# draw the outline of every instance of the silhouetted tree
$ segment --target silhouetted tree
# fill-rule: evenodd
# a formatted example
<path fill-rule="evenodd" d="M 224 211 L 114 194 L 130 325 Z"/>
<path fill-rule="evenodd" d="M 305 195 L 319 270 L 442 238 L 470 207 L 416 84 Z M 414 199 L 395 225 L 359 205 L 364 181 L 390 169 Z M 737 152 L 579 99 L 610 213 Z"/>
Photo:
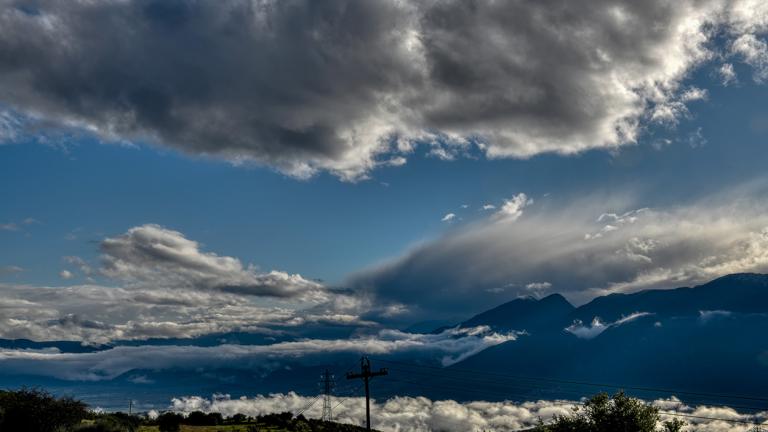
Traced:
<path fill-rule="evenodd" d="M 611 397 L 604 392 L 594 396 L 585 403 L 583 407 L 574 409 L 574 414 L 570 416 L 558 416 L 550 425 L 540 425 L 537 430 L 544 432 L 656 432 L 656 427 L 660 419 L 658 408 L 648 405 L 637 399 L 626 396 L 622 391 Z M 664 432 L 679 432 L 685 424 L 677 419 L 663 424 Z"/>
<path fill-rule="evenodd" d="M 16 391 L 0 391 L 0 431 L 53 432 L 69 429 L 80 423 L 87 413 L 85 404 L 69 397 L 57 398 L 47 392 L 37 389 L 28 389 L 24 388 Z"/>
<path fill-rule="evenodd" d="M 162 414 L 157 417 L 156 422 L 160 431 L 161 432 L 178 432 L 180 429 L 180 425 L 184 419 L 182 415 L 175 413 L 168 412 Z"/>

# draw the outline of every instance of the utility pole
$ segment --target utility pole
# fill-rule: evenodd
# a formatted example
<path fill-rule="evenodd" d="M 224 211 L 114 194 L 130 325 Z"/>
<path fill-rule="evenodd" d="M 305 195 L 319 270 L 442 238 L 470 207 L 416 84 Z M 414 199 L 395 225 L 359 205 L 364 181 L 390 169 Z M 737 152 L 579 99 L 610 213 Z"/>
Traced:
<path fill-rule="evenodd" d="M 370 379 L 376 376 L 383 376 L 388 374 L 387 368 L 381 368 L 379 371 L 371 372 L 370 361 L 365 355 L 361 359 L 361 373 L 346 373 L 346 379 L 363 379 L 365 388 L 366 406 L 366 427 L 367 431 L 371 431 L 370 414 L 370 400 L 369 383 Z"/>
<path fill-rule="evenodd" d="M 324 397 L 322 416 L 322 421 L 332 421 L 332 417 L 331 396 L 332 390 L 335 385 L 334 378 L 332 374 L 331 375 L 327 368 L 321 376 L 321 383 L 323 391 Z"/>
<path fill-rule="evenodd" d="M 129 408 L 128 412 L 129 416 L 133 414 L 132 413 L 133 400 L 131 400 L 133 399 L 129 400 Z"/>

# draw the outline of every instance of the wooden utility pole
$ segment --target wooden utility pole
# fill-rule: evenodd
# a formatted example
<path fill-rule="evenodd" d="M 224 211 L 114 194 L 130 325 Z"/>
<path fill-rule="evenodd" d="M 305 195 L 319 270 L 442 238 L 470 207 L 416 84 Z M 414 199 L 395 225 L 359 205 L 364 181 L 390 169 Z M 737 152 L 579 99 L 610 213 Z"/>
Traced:
<path fill-rule="evenodd" d="M 370 379 L 376 376 L 383 376 L 388 374 L 387 368 L 381 368 L 379 371 L 371 372 L 370 361 L 367 357 L 363 356 L 361 359 L 361 373 L 346 373 L 346 379 L 363 379 L 365 388 L 366 408 L 366 427 L 369 432 L 371 430 L 370 413 L 370 398 L 369 383 Z"/>

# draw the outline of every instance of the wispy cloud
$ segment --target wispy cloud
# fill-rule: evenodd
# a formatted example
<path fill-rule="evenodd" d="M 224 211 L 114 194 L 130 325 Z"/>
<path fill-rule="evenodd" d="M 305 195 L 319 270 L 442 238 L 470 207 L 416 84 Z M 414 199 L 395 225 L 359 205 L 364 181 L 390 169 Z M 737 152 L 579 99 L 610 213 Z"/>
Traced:
<path fill-rule="evenodd" d="M 352 277 L 350 283 L 379 296 L 380 300 L 412 304 L 412 313 L 437 314 L 489 308 L 498 302 L 498 297 L 484 294 L 511 281 L 547 281 L 576 303 L 582 303 L 596 296 L 614 292 L 629 292 L 649 288 L 670 288 L 701 283 L 732 272 L 768 272 L 768 210 L 755 197 L 764 193 L 750 187 L 727 190 L 703 200 L 665 209 L 661 208 L 632 210 L 632 199 L 578 198 L 568 202 L 526 207 L 524 215 L 517 216 L 521 205 L 510 205 L 515 223 L 501 223 L 494 217 L 447 232 L 404 253 L 401 257 L 364 271 Z M 524 283 L 505 290 L 510 296 L 527 294 Z M 624 211 L 606 211 L 606 207 L 628 209 Z M 527 202 L 518 198 L 517 203 Z"/>
<path fill-rule="evenodd" d="M 0 361 L 3 365 L 2 374 L 31 374 L 71 380 L 84 380 L 95 381 L 112 379 L 138 367 L 159 370 L 174 368 L 193 370 L 200 367 L 230 367 L 251 368 L 259 364 L 273 364 L 281 360 L 309 362 L 328 361 L 338 355 L 365 353 L 376 355 L 408 353 L 412 356 L 422 356 L 441 359 L 443 365 L 450 365 L 491 346 L 516 339 L 517 333 L 500 334 L 491 331 L 486 327 L 464 329 L 450 329 L 438 334 L 415 334 L 392 330 L 383 330 L 374 335 L 331 340 L 308 339 L 263 345 L 221 345 L 210 347 L 188 346 L 121 346 L 91 353 L 61 353 L 54 349 L 38 350 L 14 350 L 0 349 Z"/>

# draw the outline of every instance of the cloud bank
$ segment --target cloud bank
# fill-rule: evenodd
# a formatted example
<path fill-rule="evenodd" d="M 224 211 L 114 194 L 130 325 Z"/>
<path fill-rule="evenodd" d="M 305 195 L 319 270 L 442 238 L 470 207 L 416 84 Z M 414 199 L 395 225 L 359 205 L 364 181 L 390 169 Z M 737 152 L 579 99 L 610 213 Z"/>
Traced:
<path fill-rule="evenodd" d="M 768 50 L 763 36 L 768 28 L 768 6 L 758 0 L 696 0 L 635 2 L 622 0 L 533 2 L 408 1 L 364 2 L 337 0 L 319 3 L 310 0 L 209 2 L 146 0 L 134 2 L 88 1 L 22 3 L 5 0 L 0 15 L 0 100 L 5 107 L 0 118 L 0 138 L 7 142 L 56 130 L 79 129 L 108 140 L 149 142 L 196 154 L 267 165 L 294 176 L 306 177 L 324 169 L 348 180 L 363 178 L 377 165 L 402 165 L 416 144 L 426 146 L 434 156 L 447 160 L 476 149 L 490 157 L 526 157 L 547 152 L 571 154 L 594 148 L 611 149 L 636 142 L 644 126 L 652 122 L 674 123 L 701 91 L 685 87 L 684 79 L 703 63 L 723 58 L 752 65 L 757 82 L 768 76 Z M 727 67 L 721 70 L 726 83 L 735 80 Z"/>
<path fill-rule="evenodd" d="M 127 233 L 117 237 L 104 239 L 101 243 L 103 266 L 102 273 L 112 278 L 141 284 L 175 288 L 192 288 L 206 290 L 217 290 L 244 295 L 282 297 L 295 297 L 321 291 L 324 287 L 319 283 L 307 280 L 299 275 L 276 271 L 261 274 L 252 266 L 244 266 L 238 259 L 200 251 L 198 243 L 188 239 L 180 232 L 167 229 L 157 225 L 149 224 L 129 229 Z"/>
<path fill-rule="evenodd" d="M 433 401 L 423 397 L 397 397 L 384 401 L 373 401 L 371 409 L 374 414 L 372 427 L 384 431 L 400 431 L 427 432 L 431 431 L 458 432 L 493 430 L 498 431 L 514 431 L 534 427 L 540 419 L 547 422 L 557 415 L 570 415 L 576 404 L 568 401 L 494 402 L 477 401 L 460 403 L 452 400 Z M 198 410 L 206 412 L 219 412 L 225 415 L 240 413 L 252 416 L 263 414 L 288 411 L 296 413 L 307 407 L 313 398 L 299 396 L 293 393 L 233 399 L 226 395 L 216 395 L 209 399 L 197 396 L 178 397 L 172 400 L 170 409 L 177 412 L 186 413 Z M 731 408 L 710 406 L 688 406 L 673 397 L 651 402 L 663 411 L 674 411 L 689 415 L 759 423 L 766 422 L 766 412 L 755 415 L 742 414 Z M 365 416 L 364 398 L 356 397 L 334 398 L 334 419 L 339 422 L 360 425 Z M 694 432 L 748 432 L 753 426 L 717 420 L 682 418 L 689 424 L 686 430 Z M 317 418 L 321 416 L 322 403 L 316 403 L 304 412 L 305 417 Z M 662 416 L 662 420 L 669 420 L 672 416 Z"/>
<path fill-rule="evenodd" d="M 408 251 L 398 258 L 366 270 L 350 278 L 350 284 L 388 301 L 409 304 L 414 316 L 448 314 L 463 316 L 499 304 L 501 292 L 508 298 L 531 293 L 529 287 L 538 287 L 537 293 L 542 295 L 553 292 L 561 293 L 577 304 L 606 293 L 635 291 L 650 288 L 671 288 L 701 283 L 732 272 L 768 272 L 768 218 L 765 206 L 754 197 L 764 196 L 750 187 L 749 194 L 733 191 L 676 207 L 628 210 L 632 200 L 582 197 L 569 202 L 542 201 L 524 208 L 517 206 L 512 219 L 492 216 L 443 234 Z M 548 285 L 533 285 L 546 280 Z M 609 211 L 613 207 L 622 211 Z"/>
<path fill-rule="evenodd" d="M 486 327 L 465 329 L 450 329 L 438 334 L 415 334 L 385 329 L 374 335 L 333 340 L 309 339 L 261 345 L 235 345 L 227 344 L 208 347 L 172 345 L 168 346 L 119 346 L 106 350 L 88 353 L 61 353 L 57 349 L 27 350 L 0 349 L 0 362 L 3 366 L 1 374 L 28 374 L 72 380 L 99 381 L 111 379 L 137 368 L 156 370 L 175 368 L 191 370 L 222 367 L 254 369 L 260 366 L 272 367 L 280 361 L 316 362 L 329 361 L 341 354 L 368 354 L 375 355 L 404 354 L 441 358 L 443 365 L 450 365 L 466 358 L 488 347 L 516 339 L 517 333 L 500 334 L 491 331 Z"/>

